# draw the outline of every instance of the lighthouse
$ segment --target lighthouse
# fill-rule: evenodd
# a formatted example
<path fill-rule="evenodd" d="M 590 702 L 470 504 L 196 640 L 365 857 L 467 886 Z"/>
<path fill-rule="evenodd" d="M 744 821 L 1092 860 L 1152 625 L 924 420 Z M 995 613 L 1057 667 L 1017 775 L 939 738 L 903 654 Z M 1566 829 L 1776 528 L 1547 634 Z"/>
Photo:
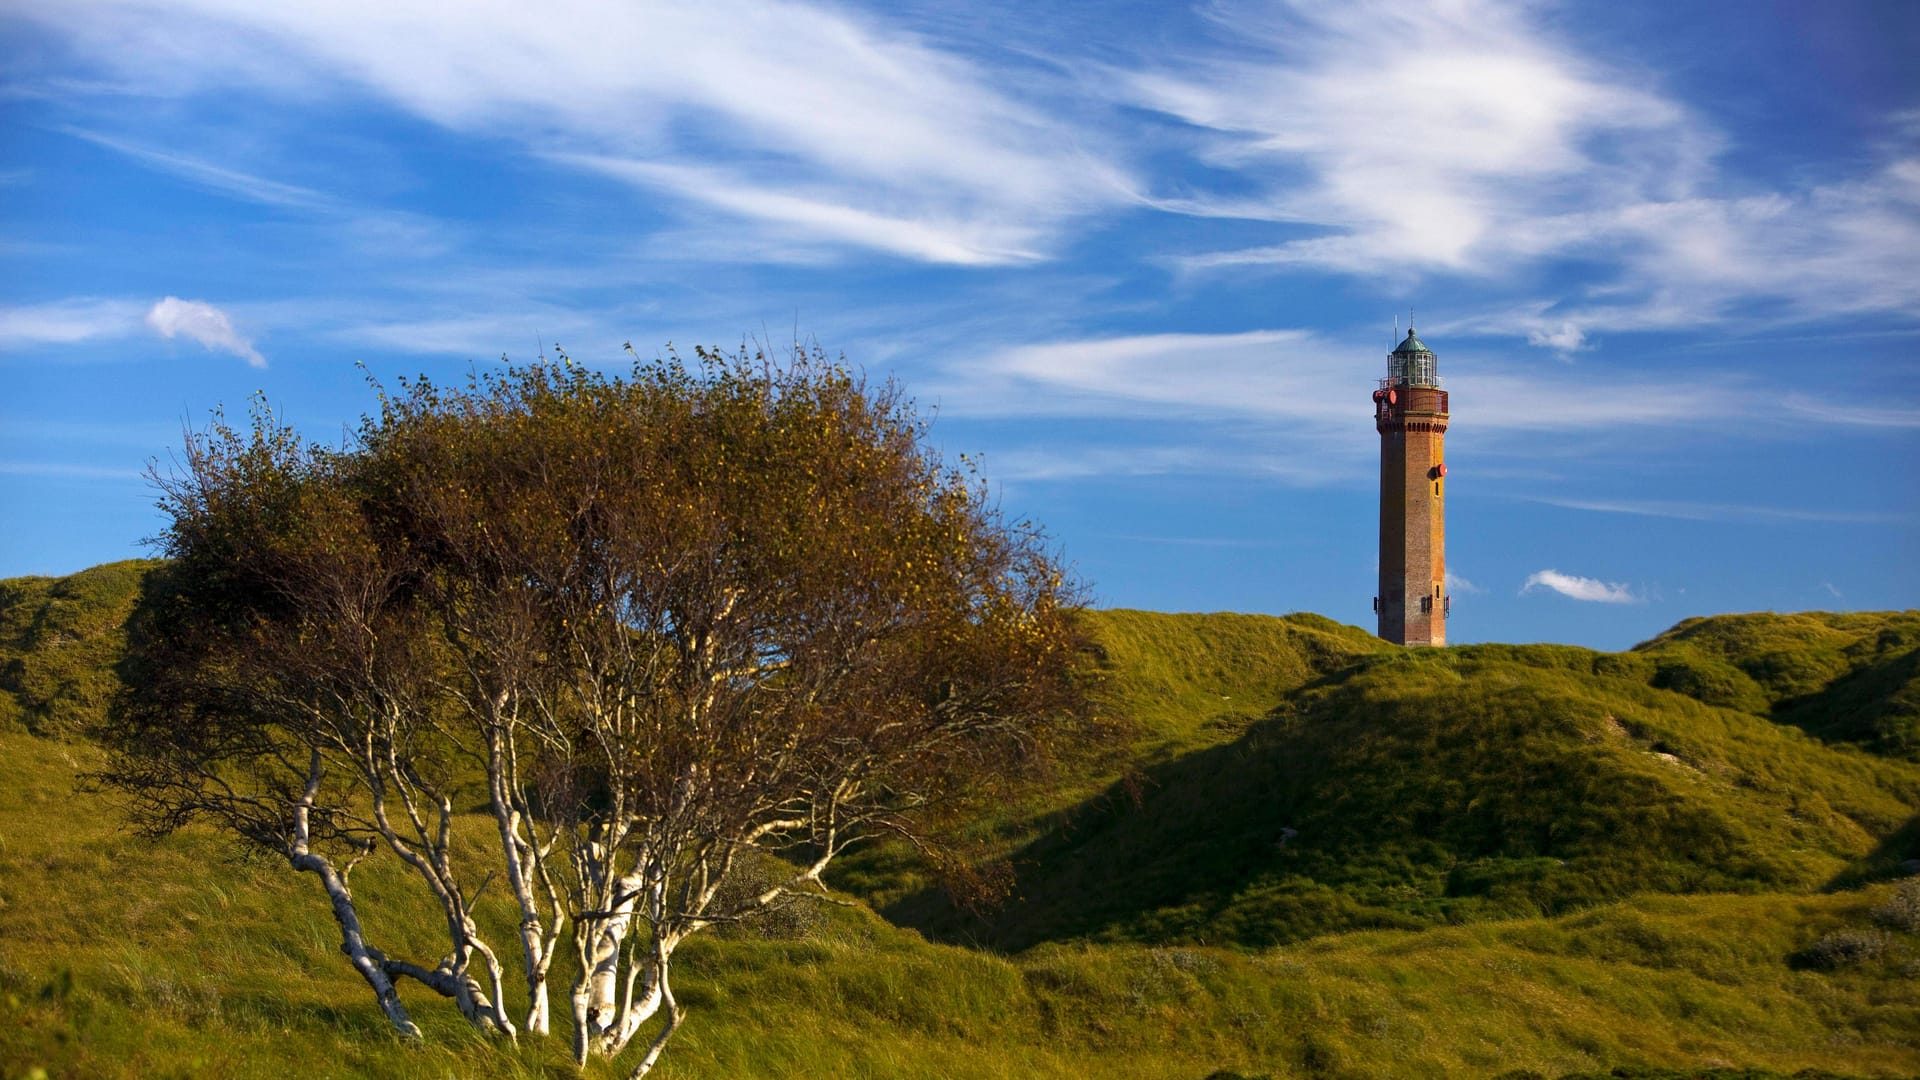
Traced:
<path fill-rule="evenodd" d="M 1381 446 L 1378 592 L 1374 599 L 1380 638 L 1401 645 L 1445 645 L 1445 622 L 1452 606 L 1445 587 L 1444 508 L 1447 469 L 1442 448 L 1448 424 L 1448 395 L 1437 376 L 1435 355 L 1409 326 L 1405 339 L 1388 355 L 1388 373 L 1372 394 Z"/>

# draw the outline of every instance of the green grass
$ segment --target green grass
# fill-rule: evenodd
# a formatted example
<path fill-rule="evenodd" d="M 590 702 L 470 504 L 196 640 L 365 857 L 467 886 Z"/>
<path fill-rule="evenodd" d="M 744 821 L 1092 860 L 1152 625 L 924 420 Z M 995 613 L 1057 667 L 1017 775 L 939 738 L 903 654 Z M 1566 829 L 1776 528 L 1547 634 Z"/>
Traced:
<path fill-rule="evenodd" d="M 70 734 L 102 719 L 108 700 L 119 685 L 113 669 L 125 645 L 123 625 L 138 598 L 141 579 L 154 562 L 136 560 L 102 565 L 61 578 L 31 577 L 0 580 L 0 730 L 28 729 L 43 734 Z"/>
<path fill-rule="evenodd" d="M 1655 663 L 1654 682 L 1716 704 L 1770 717 L 1801 728 L 1826 741 L 1855 743 L 1876 752 L 1920 761 L 1920 611 L 1840 614 L 1817 613 L 1740 615 L 1688 620 L 1634 650 Z"/>
<path fill-rule="evenodd" d="M 1524 1067 L 1551 1076 L 1625 1066 L 1696 1068 L 1724 1065 L 1898 1076 L 1920 1070 L 1920 936 L 1896 931 L 1894 950 L 1864 965 L 1828 972 L 1795 967 L 1793 954 L 1837 928 L 1870 928 L 1892 885 L 1830 895 L 1646 896 L 1566 916 L 1336 935 L 1270 950 L 1075 942 L 1043 946 L 1014 957 L 927 942 L 860 909 L 832 909 L 805 939 L 769 940 L 750 935 L 690 944 L 677 978 L 690 1020 L 661 1069 L 666 1077 L 1203 1077 L 1221 1069 L 1266 1076 L 1483 1075 Z M 324 902 L 310 883 L 268 862 L 235 862 L 219 839 L 194 831 L 155 843 L 121 834 L 107 803 L 72 786 L 92 751 L 16 733 L 0 736 L 0 998 L 11 1020 L 0 1028 L 0 1074 L 12 1078 L 40 1066 L 54 1076 L 572 1076 L 556 1047 L 499 1048 L 474 1039 L 448 1007 L 411 988 L 406 992 L 431 1041 L 423 1047 L 396 1042 L 340 955 Z M 432 917 L 398 872 L 375 862 L 356 875 L 357 892 L 377 933 Z"/>
<path fill-rule="evenodd" d="M 1433 650 L 1367 650 L 1329 673 L 1269 679 L 1263 720 L 1189 728 L 1186 752 L 1170 754 L 1040 818 L 1012 856 L 1019 874 L 1020 898 L 985 921 L 955 912 L 932 893 L 880 896 L 889 915 L 943 938 L 1015 949 L 1066 939 L 1265 946 L 1337 931 L 1562 913 L 1640 893 L 1805 891 L 1882 876 L 1919 852 L 1920 769 L 1905 759 L 1811 737 L 1798 727 L 1653 686 L 1654 663 L 1639 653 L 1608 654 L 1570 647 L 1485 645 Z M 1864 669 L 1834 665 L 1832 680 Z M 1787 700 L 1808 701 L 1803 682 Z"/>
<path fill-rule="evenodd" d="M 976 839 L 1018 859 L 1023 898 L 987 923 L 955 915 L 927 889 L 913 860 L 884 849 L 850 862 L 836 882 L 889 908 L 828 908 L 802 937 L 728 936 L 689 944 L 675 980 L 690 1015 L 659 1073 L 669 1077 L 1209 1077 L 1596 1075 L 1619 1069 L 1672 1077 L 1735 1069 L 1889 1076 L 1920 1074 L 1920 934 L 1887 918 L 1898 885 L 1881 879 L 1920 850 L 1920 768 L 1889 733 L 1911 697 L 1913 615 L 1747 616 L 1691 621 L 1626 654 L 1542 645 L 1403 651 L 1321 618 L 1092 612 L 1102 707 L 1124 734 L 978 822 Z M 558 1045 L 496 1046 L 471 1035 L 451 1007 L 410 985 L 402 990 L 430 1039 L 425 1046 L 396 1041 L 344 959 L 316 883 L 196 828 L 154 843 L 126 833 L 113 803 L 76 785 L 100 753 L 80 736 L 112 691 L 117 629 L 137 590 L 140 564 L 116 564 L 70 578 L 0 581 L 0 802 L 0 1079 L 49 1076 L 576 1076 Z M 373 858 L 354 878 L 375 941 L 430 958 L 435 910 L 389 858 Z M 510 945 L 512 914 L 496 895 L 478 912 L 496 943 Z"/>
<path fill-rule="evenodd" d="M 986 857 L 1004 856 L 1064 826 L 1084 803 L 1095 800 L 1111 785 L 1130 786 L 1145 781 L 1147 771 L 1238 737 L 1283 697 L 1366 656 L 1393 648 L 1372 635 L 1314 614 L 1298 613 L 1279 618 L 1228 613 L 1170 614 L 1130 610 L 1084 612 L 1084 625 L 1091 639 L 1093 702 L 1096 713 L 1109 723 L 1112 739 L 1063 764 L 1039 786 L 984 813 L 969 832 Z M 834 884 L 858 894 L 900 921 L 930 929 L 957 916 L 910 849 L 898 844 L 859 852 L 836 863 Z"/>
<path fill-rule="evenodd" d="M 1170 614 L 1132 610 L 1103 610 L 1086 612 L 1082 620 L 1093 642 L 1099 677 L 1097 708 L 1124 718 L 1132 738 L 1126 749 L 1130 758 L 1148 760 L 1216 742 L 1262 717 L 1276 700 L 1312 681 L 1347 667 L 1360 657 L 1383 653 L 1393 648 L 1373 635 L 1314 614 L 1298 613 L 1278 618 L 1230 613 Z"/>

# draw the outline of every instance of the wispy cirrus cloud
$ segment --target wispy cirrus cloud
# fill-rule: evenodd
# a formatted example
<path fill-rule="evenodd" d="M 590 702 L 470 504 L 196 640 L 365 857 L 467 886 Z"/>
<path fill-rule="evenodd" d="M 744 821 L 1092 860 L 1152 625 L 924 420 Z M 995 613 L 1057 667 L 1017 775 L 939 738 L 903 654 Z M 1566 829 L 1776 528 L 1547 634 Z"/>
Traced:
<path fill-rule="evenodd" d="M 1260 165 L 1278 180 L 1258 195 L 1196 196 L 1177 209 L 1333 227 L 1339 232 L 1269 246 L 1195 256 L 1186 265 L 1198 267 L 1257 264 L 1302 265 L 1373 274 L 1386 264 L 1483 273 L 1521 253 L 1506 236 L 1513 222 L 1578 210 L 1659 178 L 1668 185 L 1700 171 L 1710 145 L 1678 106 L 1644 89 L 1632 87 L 1531 24 L 1531 9 L 1485 0 L 1414 3 L 1299 1 L 1274 5 L 1224 4 L 1214 10 L 1226 33 L 1248 45 L 1238 58 L 1145 71 L 1126 81 L 1134 100 L 1212 133 L 1200 152 L 1214 164 L 1250 172 Z"/>
<path fill-rule="evenodd" d="M 1558 496 L 1519 496 L 1526 501 L 1579 510 L 1695 521 L 1770 522 L 1791 521 L 1848 524 L 1884 524 L 1920 520 L 1920 512 L 1827 510 L 1671 500 L 1581 498 Z"/>
<path fill-rule="evenodd" d="M 1877 428 L 1920 428 L 1920 408 L 1866 404 L 1859 401 L 1834 402 L 1826 401 L 1801 393 L 1789 393 L 1782 398 L 1782 405 L 1789 411 L 1812 421 L 1850 426 Z"/>
<path fill-rule="evenodd" d="M 1101 476 L 1138 476 L 1186 473 L 1216 473 L 1228 470 L 1220 455 L 1195 446 L 1134 446 L 1122 447 L 1079 446 L 1068 449 L 1022 448 L 980 455 L 982 465 L 997 481 L 1064 480 Z"/>
<path fill-rule="evenodd" d="M 1004 448 L 987 463 L 997 479 L 1030 480 L 1181 474 L 1256 477 L 1307 487 L 1364 482 L 1379 451 L 1366 396 L 1380 350 L 1334 334 L 1304 329 L 1270 329 L 1227 334 L 1151 334 L 1048 341 L 964 350 L 916 383 L 945 416 L 964 421 L 1056 419 L 1081 423 L 1124 424 L 1128 445 L 1109 445 L 1099 437 Z M 1785 398 L 1743 373 L 1694 367 L 1629 375 L 1580 365 L 1527 365 L 1475 356 L 1448 363 L 1453 419 L 1479 456 L 1477 493 L 1583 510 L 1697 520 L 1770 522 L 1895 523 L 1912 518 L 1896 512 L 1757 506 L 1675 499 L 1620 499 L 1600 494 L 1537 495 L 1539 452 L 1568 453 L 1571 439 L 1685 439 L 1711 433 L 1746 439 L 1769 429 L 1784 439 L 1820 426 L 1856 427 L 1861 421 L 1841 406 L 1807 395 Z M 1528 462 L 1525 470 L 1500 469 L 1501 460 Z"/>
<path fill-rule="evenodd" d="M 265 178 L 176 152 L 164 151 L 100 132 L 69 125 L 58 129 L 63 133 L 124 155 L 154 169 L 181 177 L 208 189 L 255 203 L 305 210 L 337 210 L 341 206 L 336 200 L 316 190 Z"/>
<path fill-rule="evenodd" d="M 1545 589 L 1576 600 L 1601 603 L 1624 604 L 1645 602 L 1626 584 L 1604 582 L 1597 579 L 1562 573 L 1553 569 L 1544 569 L 1530 575 L 1521 589 L 1522 595 L 1537 589 Z"/>
<path fill-rule="evenodd" d="M 142 470 L 130 467 L 102 466 L 72 463 L 0 461 L 0 475 L 12 475 L 54 479 L 115 480 L 125 481 L 142 479 L 144 475 Z"/>
<path fill-rule="evenodd" d="M 1615 280 L 1569 296 L 1525 302 L 1456 323 L 1459 329 L 1524 335 L 1532 343 L 1568 353 L 1586 347 L 1594 335 L 1620 331 L 1696 329 L 1745 315 L 1757 301 L 1771 303 L 1766 319 L 1773 324 L 1873 312 L 1909 311 L 1920 304 L 1920 158 L 1899 158 L 1856 180 L 1764 195 L 1637 201 L 1599 211 L 1513 223 L 1502 238 L 1529 261 L 1571 256 L 1599 259 L 1615 266 Z"/>
<path fill-rule="evenodd" d="M 698 5 L 472 4 L 450 21 L 442 5 L 424 0 L 361 0 L 329 5 L 263 5 L 233 0 L 107 0 L 81 9 L 64 3 L 26 2 L 18 11 L 58 30 L 118 80 L 174 93 L 234 85 L 306 98 L 342 89 L 365 93 L 448 129 L 509 139 L 679 199 L 685 208 L 770 224 L 830 242 L 963 265 L 1025 261 L 1076 215 L 1128 200 L 1132 183 L 1089 133 L 1005 93 L 993 72 L 849 9 L 785 0 L 722 0 Z M 902 243 L 898 231 L 922 235 Z"/>
<path fill-rule="evenodd" d="M 955 362 L 935 388 L 943 405 L 975 414 L 1194 416 L 1233 414 L 1329 422 L 1352 418 L 1356 375 L 1329 341 L 1309 330 L 1279 329 L 1226 334 L 1150 334 L 1011 345 Z"/>
<path fill-rule="evenodd" d="M 138 331 L 145 305 L 137 301 L 109 298 L 78 297 L 35 304 L 0 308 L 0 349 L 15 349 L 52 345 L 71 345 L 93 340 L 123 337 Z"/>
<path fill-rule="evenodd" d="M 1273 5 L 1226 3 L 1215 9 L 1224 30 L 1248 47 L 1235 57 L 1187 57 L 1119 80 L 1127 99 L 1192 124 L 1202 132 L 1199 155 L 1235 180 L 1223 193 L 1191 192 L 1156 203 L 1173 211 L 1297 223 L 1312 233 L 1278 243 L 1188 254 L 1174 261 L 1189 272 L 1254 267 L 1332 271 L 1403 282 L 1411 275 L 1451 274 L 1528 289 L 1527 270 L 1573 261 L 1586 265 L 1588 284 L 1572 293 L 1513 300 L 1475 320 L 1474 330 L 1517 335 L 1555 352 L 1577 352 L 1608 331 L 1696 328 L 1736 317 L 1757 300 L 1774 303 L 1776 320 L 1910 310 L 1920 303 L 1920 157 L 1897 150 L 1855 176 L 1766 190 L 1722 173 L 1715 160 L 1727 138 L 1638 72 L 1620 71 L 1547 27 L 1536 6 L 1485 0 L 1339 3 L 1293 0 Z"/>
<path fill-rule="evenodd" d="M 953 361 L 933 386 L 942 404 L 970 415 L 1132 416 L 1169 418 L 1240 417 L 1308 424 L 1307 433 L 1343 432 L 1371 442 L 1365 394 L 1376 372 L 1360 365 L 1383 364 L 1384 349 L 1308 329 L 1271 329 L 1223 334 L 1150 334 L 1010 345 Z M 1447 384 L 1456 391 L 1454 419 L 1482 433 L 1603 430 L 1621 427 L 1704 427 L 1721 417 L 1747 426 L 1761 421 L 1854 423 L 1810 395 L 1785 403 L 1735 373 L 1695 369 L 1671 374 L 1637 374 L 1492 363 L 1476 358 L 1451 363 Z M 1704 416 L 1699 401 L 1714 400 L 1718 413 Z"/>
<path fill-rule="evenodd" d="M 1027 479 L 1182 473 L 1263 477 L 1299 487 L 1355 482 L 1371 471 L 1378 449 L 1367 398 L 1375 374 L 1367 358 L 1383 360 L 1384 350 L 1307 329 L 1270 329 L 1228 334 L 1152 334 L 1041 342 L 965 351 L 919 384 L 946 416 L 965 420 L 1054 418 L 1139 424 L 1130 446 L 1033 447 L 997 454 L 990 463 L 996 477 Z M 1454 367 L 1455 420 L 1480 436 L 1603 435 L 1619 430 L 1699 430 L 1705 423 L 1696 404 L 1709 385 L 1743 425 L 1780 417 L 1765 395 L 1740 389 L 1739 380 L 1699 373 L 1631 376 L 1481 364 Z"/>
<path fill-rule="evenodd" d="M 363 208 L 326 192 L 282 181 L 172 149 L 162 150 L 137 141 L 67 124 L 56 129 L 62 133 L 119 154 L 153 171 L 176 177 L 202 189 L 244 202 L 296 213 L 324 223 L 335 232 L 329 240 L 347 239 L 367 248 L 377 248 L 385 258 L 432 256 L 445 253 L 450 248 L 447 225 L 415 213 Z"/>
<path fill-rule="evenodd" d="M 735 173 L 709 168 L 662 164 L 597 155 L 554 155 L 560 160 L 746 217 L 756 218 L 803 238 L 810 236 L 936 263 L 977 266 L 1038 261 L 1044 232 L 1032 222 L 893 216 L 846 203 L 847 192 L 816 184 L 812 192 L 780 190 L 754 183 Z"/>

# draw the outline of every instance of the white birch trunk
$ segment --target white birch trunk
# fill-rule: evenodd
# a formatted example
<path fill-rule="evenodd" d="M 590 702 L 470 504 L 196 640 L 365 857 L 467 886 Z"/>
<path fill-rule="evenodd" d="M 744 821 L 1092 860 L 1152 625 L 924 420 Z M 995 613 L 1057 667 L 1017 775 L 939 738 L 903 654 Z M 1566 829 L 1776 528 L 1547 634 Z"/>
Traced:
<path fill-rule="evenodd" d="M 316 750 L 311 754 L 308 781 L 302 797 L 294 808 L 294 837 L 288 853 L 289 863 L 297 871 L 313 873 L 319 878 L 328 896 L 342 935 L 341 949 L 371 988 L 384 1015 L 403 1037 L 418 1039 L 422 1035 L 400 1001 L 382 955 L 367 943 L 345 878 L 331 862 L 311 851 L 311 811 L 321 778 L 321 754 Z"/>
<path fill-rule="evenodd" d="M 341 949 L 372 989 L 383 1012 L 396 1030 L 407 1038 L 420 1038 L 421 1034 L 401 1002 L 387 970 L 387 962 L 381 954 L 366 943 L 349 890 L 336 869 L 326 860 L 310 853 L 298 853 L 289 858 L 295 870 L 314 873 L 320 878 L 332 904 L 335 917 L 342 931 Z"/>
<path fill-rule="evenodd" d="M 612 1057 L 622 1052 L 636 1030 L 657 1010 L 661 1002 L 660 985 L 652 963 L 642 965 L 648 978 L 636 999 L 635 984 L 642 971 L 630 969 L 632 935 L 652 929 L 652 923 L 641 920 L 639 906 L 643 900 L 657 900 L 650 892 L 658 888 L 640 871 L 617 876 L 618 847 L 595 842 L 576 852 L 576 863 L 585 892 L 586 910 L 575 914 L 573 937 L 580 968 L 571 994 L 575 1024 L 574 1057 L 582 1065 L 589 1056 Z M 647 941 L 648 954 L 654 953 L 657 939 Z"/>
<path fill-rule="evenodd" d="M 587 1035 L 596 1052 L 610 1056 L 624 1046 L 623 1028 L 636 1003 L 631 1001 L 631 979 L 623 987 L 622 964 L 629 936 L 635 931 L 636 910 L 643 882 L 637 874 L 616 879 L 606 896 L 615 902 L 592 918 L 579 920 L 576 930 L 580 937 L 584 1007 Z"/>
<path fill-rule="evenodd" d="M 663 1004 L 667 1011 L 667 1020 L 641 1061 L 629 1076 L 629 1080 L 637 1080 L 645 1075 L 655 1066 L 666 1046 L 683 1019 L 684 1012 L 672 995 L 669 978 L 669 965 L 673 945 L 663 942 L 656 947 L 654 965 L 657 977 L 653 980 L 656 987 L 658 1000 L 650 1014 Z M 641 1021 L 636 1020 L 633 1025 L 636 1029 Z"/>
<path fill-rule="evenodd" d="M 388 973 L 410 977 L 445 997 L 452 999 L 461 1012 L 475 1027 L 513 1037 L 515 1032 L 511 1025 L 503 1022 L 503 1011 L 493 1002 L 471 973 L 469 960 L 463 960 L 457 954 L 446 957 L 436 968 L 430 970 L 406 961 L 389 959 L 382 962 Z"/>
<path fill-rule="evenodd" d="M 590 1055 L 606 1055 L 606 1034 L 618 1020 L 617 984 L 623 947 L 631 926 L 640 882 L 636 875 L 618 876 L 613 862 L 618 856 L 618 837 L 611 843 L 588 840 L 573 852 L 577 889 L 572 938 L 579 967 L 570 994 L 574 1025 L 574 1057 L 577 1065 L 584 1066 Z"/>
<path fill-rule="evenodd" d="M 389 962 L 390 970 L 407 975 L 453 999 L 463 1016 L 478 1029 L 517 1038 L 517 1030 L 505 1013 L 501 971 L 493 950 L 482 940 L 468 912 L 451 865 L 453 805 L 446 793 L 416 788 L 417 779 L 398 759 L 393 738 L 377 744 L 370 737 L 362 748 L 364 776 L 370 787 L 374 822 L 390 850 L 420 875 L 443 909 L 451 950 L 433 972 L 412 964 Z M 499 1004 L 489 998 L 469 971 L 476 952 L 484 959 Z M 404 839 L 389 818 L 387 803 L 390 791 L 402 810 L 415 840 Z M 431 827 L 420 806 L 431 797 L 435 818 Z"/>
<path fill-rule="evenodd" d="M 516 756 L 502 725 L 498 722 L 488 735 L 488 769 L 492 808 L 500 836 L 509 886 L 520 909 L 519 933 L 529 1004 L 524 1026 L 532 1033 L 546 1035 L 550 1031 L 548 980 L 553 955 L 564 921 L 542 863 L 544 853 L 537 834 L 523 835 L 533 829 L 520 809 Z M 548 885 L 549 907 L 555 917 L 551 931 L 545 926 L 534 890 L 536 876 Z"/>

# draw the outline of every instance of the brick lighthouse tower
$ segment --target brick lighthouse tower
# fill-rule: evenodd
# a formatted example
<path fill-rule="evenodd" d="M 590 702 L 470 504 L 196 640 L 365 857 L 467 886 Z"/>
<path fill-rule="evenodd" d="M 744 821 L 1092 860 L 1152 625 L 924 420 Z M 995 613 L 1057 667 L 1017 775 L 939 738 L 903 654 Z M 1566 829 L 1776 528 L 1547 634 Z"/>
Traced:
<path fill-rule="evenodd" d="M 1445 465 L 1442 445 L 1448 424 L 1448 395 L 1437 376 L 1435 354 L 1417 337 L 1410 324 L 1406 337 L 1389 355 L 1388 375 L 1373 393 L 1377 429 L 1381 437 L 1379 568 L 1378 593 L 1374 600 L 1379 636 L 1394 644 L 1411 645 L 1445 645 L 1445 620 L 1450 614 L 1450 597 L 1445 593 L 1444 522 Z"/>

